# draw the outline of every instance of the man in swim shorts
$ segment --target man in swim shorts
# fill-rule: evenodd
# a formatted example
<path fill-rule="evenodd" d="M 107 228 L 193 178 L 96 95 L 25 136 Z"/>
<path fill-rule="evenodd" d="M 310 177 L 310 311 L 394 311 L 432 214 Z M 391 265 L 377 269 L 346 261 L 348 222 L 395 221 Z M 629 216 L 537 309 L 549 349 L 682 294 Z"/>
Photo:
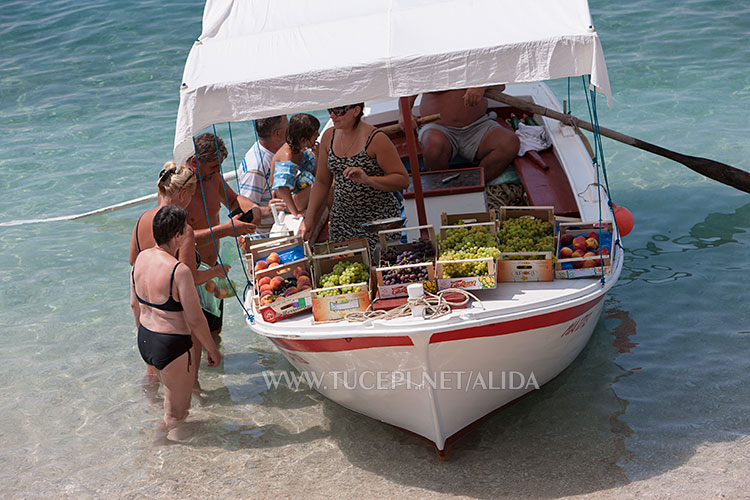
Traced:
<path fill-rule="evenodd" d="M 514 132 L 503 127 L 487 114 L 488 102 L 484 96 L 485 88 L 470 88 L 424 93 L 420 104 L 420 115 L 425 116 L 438 113 L 442 116 L 440 120 L 426 124 L 419 129 L 418 136 L 425 166 L 429 170 L 444 170 L 449 168 L 449 162 L 459 156 L 484 168 L 486 183 L 495 178 L 510 164 L 517 155 L 519 148 L 519 141 Z M 408 101 L 410 111 L 417 97 L 411 96 Z M 416 118 L 412 115 L 412 126 L 416 128 Z M 403 122 L 400 117 L 399 122 L 403 128 Z"/>

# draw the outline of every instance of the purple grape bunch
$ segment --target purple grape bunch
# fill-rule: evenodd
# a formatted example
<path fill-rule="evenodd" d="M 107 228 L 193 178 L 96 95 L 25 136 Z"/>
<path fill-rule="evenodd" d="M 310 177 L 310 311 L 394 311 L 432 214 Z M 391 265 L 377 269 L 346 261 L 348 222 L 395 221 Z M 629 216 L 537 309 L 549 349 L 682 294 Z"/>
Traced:
<path fill-rule="evenodd" d="M 430 241 L 426 240 L 417 240 L 406 249 L 396 250 L 393 248 L 389 248 L 384 252 L 381 264 L 381 267 L 399 266 L 413 264 L 428 262 L 434 259 L 435 253 L 434 247 Z M 383 274 L 383 281 L 385 285 L 392 285 L 425 281 L 429 279 L 426 265 L 385 271 Z"/>

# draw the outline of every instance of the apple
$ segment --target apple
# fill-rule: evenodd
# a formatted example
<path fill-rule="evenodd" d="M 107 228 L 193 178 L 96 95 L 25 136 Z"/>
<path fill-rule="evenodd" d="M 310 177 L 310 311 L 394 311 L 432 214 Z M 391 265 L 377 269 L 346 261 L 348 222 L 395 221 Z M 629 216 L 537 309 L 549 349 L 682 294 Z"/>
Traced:
<path fill-rule="evenodd" d="M 570 233 L 566 233 L 560 236 L 560 244 L 563 246 L 568 246 L 572 244 L 574 236 Z"/>
<path fill-rule="evenodd" d="M 255 271 L 261 271 L 267 268 L 268 267 L 268 263 L 266 261 L 260 260 L 256 262 L 255 267 Z"/>
<path fill-rule="evenodd" d="M 269 276 L 265 276 L 258 281 L 258 285 L 262 287 L 264 285 L 270 285 L 271 279 Z"/>
<path fill-rule="evenodd" d="M 573 251 L 571 247 L 565 246 L 560 249 L 560 258 L 567 259 L 567 258 L 571 258 Z"/>
<path fill-rule="evenodd" d="M 587 238 L 586 241 L 586 245 L 588 249 L 593 250 L 598 248 L 598 239 L 592 238 Z"/>

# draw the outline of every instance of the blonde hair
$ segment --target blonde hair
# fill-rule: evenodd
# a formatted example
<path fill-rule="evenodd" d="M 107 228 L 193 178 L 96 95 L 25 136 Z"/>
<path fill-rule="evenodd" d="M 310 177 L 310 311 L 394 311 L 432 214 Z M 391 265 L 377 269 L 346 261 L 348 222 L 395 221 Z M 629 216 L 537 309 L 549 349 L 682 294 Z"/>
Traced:
<path fill-rule="evenodd" d="M 173 197 L 181 190 L 192 191 L 195 187 L 197 182 L 197 178 L 193 171 L 188 166 L 184 165 L 179 166 L 173 161 L 168 161 L 162 167 L 157 184 L 158 191 L 161 196 Z"/>

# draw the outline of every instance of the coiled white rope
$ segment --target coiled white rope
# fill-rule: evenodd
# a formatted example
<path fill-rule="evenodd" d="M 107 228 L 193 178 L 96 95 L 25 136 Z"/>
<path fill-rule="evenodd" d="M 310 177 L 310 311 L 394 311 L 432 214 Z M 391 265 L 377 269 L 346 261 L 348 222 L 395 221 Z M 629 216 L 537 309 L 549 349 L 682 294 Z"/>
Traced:
<path fill-rule="evenodd" d="M 478 303 L 484 310 L 484 306 L 476 296 L 465 290 L 454 288 L 438 291 L 436 295 L 425 291 L 425 296 L 414 299 L 410 299 L 403 305 L 390 310 L 374 310 L 372 309 L 378 299 L 372 302 L 366 311 L 349 312 L 343 319 L 352 322 L 363 322 L 369 320 L 388 320 L 412 315 L 412 310 L 416 307 L 422 307 L 422 318 L 426 320 L 435 319 L 450 313 L 452 307 L 459 307 L 465 305 L 472 299 Z M 463 295 L 463 298 L 459 301 L 449 301 L 444 295 L 451 292 Z"/>

